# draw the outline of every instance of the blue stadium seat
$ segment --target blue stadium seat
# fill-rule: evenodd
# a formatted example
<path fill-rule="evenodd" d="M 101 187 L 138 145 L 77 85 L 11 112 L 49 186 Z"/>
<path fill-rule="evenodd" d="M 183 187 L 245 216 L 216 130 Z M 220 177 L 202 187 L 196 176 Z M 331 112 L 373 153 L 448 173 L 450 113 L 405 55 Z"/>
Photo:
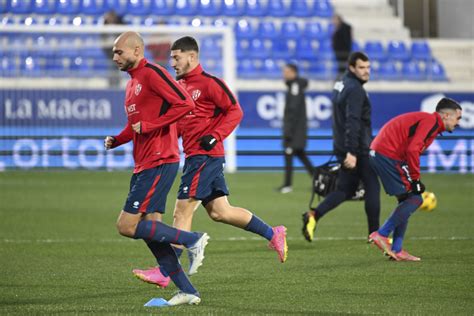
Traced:
<path fill-rule="evenodd" d="M 103 6 L 105 12 L 112 11 L 114 11 L 117 15 L 122 16 L 126 14 L 128 14 L 127 9 L 127 2 L 129 1 L 113 0 L 94 0 L 97 1 L 103 1 L 102 7 Z"/>
<path fill-rule="evenodd" d="M 392 81 L 400 80 L 401 77 L 399 69 L 397 67 L 395 62 L 389 61 L 382 64 L 381 65 L 379 71 L 379 77 L 381 80 L 385 80 Z"/>
<path fill-rule="evenodd" d="M 270 57 L 271 51 L 267 46 L 266 48 L 264 41 L 261 40 L 257 38 L 250 40 L 250 43 L 248 53 L 251 58 L 255 58 L 264 59 Z"/>
<path fill-rule="evenodd" d="M 410 61 L 411 62 L 407 62 L 403 63 L 402 68 L 402 79 L 404 80 L 415 81 L 419 81 L 426 80 L 426 75 L 425 71 L 421 68 L 419 63 L 418 62 Z"/>
<path fill-rule="evenodd" d="M 200 45 L 199 45 L 201 53 L 201 55 L 205 58 L 220 58 L 222 55 L 222 49 L 219 42 L 219 39 L 214 37 L 205 37 L 200 40 Z"/>
<path fill-rule="evenodd" d="M 91 71 L 90 67 L 85 59 L 81 57 L 77 57 L 71 60 L 70 70 L 74 73 L 72 74 L 76 76 L 86 77 L 90 75 Z"/>
<path fill-rule="evenodd" d="M 33 13 L 40 14 L 51 14 L 55 13 L 56 7 L 56 1 L 54 0 L 36 0 L 34 1 L 33 2 Z"/>
<path fill-rule="evenodd" d="M 80 9 L 80 2 L 79 2 L 72 0 L 61 0 L 57 2 L 57 6 L 56 11 L 59 14 L 71 15 L 79 13 Z"/>
<path fill-rule="evenodd" d="M 234 27 L 235 29 L 235 33 L 237 38 L 247 38 L 249 39 L 255 37 L 255 32 L 252 26 L 248 20 L 242 19 L 236 23 Z"/>
<path fill-rule="evenodd" d="M 287 40 L 279 39 L 274 39 L 272 43 L 272 56 L 275 58 L 284 59 L 288 59 L 292 57 L 294 53 L 291 49 L 288 41 Z"/>
<path fill-rule="evenodd" d="M 83 14 L 88 15 L 92 15 L 96 16 L 103 15 L 105 12 L 105 6 L 103 1 L 95 0 L 82 0 L 82 2 L 80 12 Z"/>
<path fill-rule="evenodd" d="M 243 59 L 248 58 L 248 54 L 249 44 L 248 40 L 244 39 L 245 40 L 237 40 L 236 43 L 236 58 L 239 60 Z"/>
<path fill-rule="evenodd" d="M 387 52 L 389 59 L 394 60 L 406 61 L 410 58 L 410 54 L 404 42 L 402 41 L 390 41 L 388 44 L 387 48 Z"/>
<path fill-rule="evenodd" d="M 261 77 L 271 79 L 280 79 L 282 76 L 282 72 L 280 68 L 276 62 L 272 59 L 266 59 L 263 61 L 263 65 L 261 71 Z"/>
<path fill-rule="evenodd" d="M 7 12 L 8 7 L 8 3 L 7 0 L 0 0 L 0 13 L 4 13 Z"/>
<path fill-rule="evenodd" d="M 228 24 L 225 19 L 219 18 L 211 22 L 211 25 L 215 27 L 220 27 L 227 26 Z"/>
<path fill-rule="evenodd" d="M 190 0 L 175 0 L 174 3 L 175 13 L 176 15 L 187 16 L 193 16 L 196 14 L 197 8 L 192 4 L 194 3 Z"/>
<path fill-rule="evenodd" d="M 248 59 L 243 59 L 238 62 L 237 73 L 238 71 L 238 77 L 242 78 L 251 79 L 259 79 L 260 77 L 260 70 L 258 66 L 252 60 Z"/>
<path fill-rule="evenodd" d="M 16 14 L 24 14 L 31 13 L 32 7 L 32 0 L 10 0 L 7 9 L 8 12 Z"/>
<path fill-rule="evenodd" d="M 11 57 L 5 56 L 4 56 L 0 58 L 0 77 L 16 77 L 18 72 L 18 70 L 15 64 L 15 59 Z"/>
<path fill-rule="evenodd" d="M 329 18 L 333 16 L 334 12 L 333 8 L 329 0 L 316 0 L 314 3 L 314 15 L 325 18 Z"/>
<path fill-rule="evenodd" d="M 272 0 L 268 2 L 267 8 L 268 14 L 269 16 L 278 17 L 286 17 L 290 15 L 289 9 L 285 4 L 283 0 Z"/>
<path fill-rule="evenodd" d="M 384 48 L 381 42 L 379 41 L 366 41 L 364 50 L 365 52 L 371 60 L 385 61 L 387 56 Z"/>
<path fill-rule="evenodd" d="M 337 72 L 337 64 L 333 63 L 321 62 L 317 62 L 311 64 L 308 70 L 308 74 L 309 78 L 319 80 L 332 80 L 336 78 Z"/>
<path fill-rule="evenodd" d="M 433 59 L 432 62 L 428 62 L 426 66 L 427 67 L 427 71 L 428 79 L 430 79 L 434 81 L 448 81 L 448 78 L 444 68 L 440 63 Z"/>
<path fill-rule="evenodd" d="M 351 51 L 353 52 L 360 51 L 361 51 L 361 49 L 359 43 L 357 41 L 353 40 L 352 43 Z"/>
<path fill-rule="evenodd" d="M 267 9 L 262 4 L 260 0 L 246 0 L 245 3 L 245 15 L 255 17 L 262 17 L 266 15 L 267 13 Z"/>
<path fill-rule="evenodd" d="M 300 17 L 309 17 L 313 15 L 313 8 L 309 6 L 308 7 L 307 1 L 300 0 L 298 1 L 291 1 L 291 12 L 293 16 Z"/>
<path fill-rule="evenodd" d="M 237 17 L 239 17 L 243 15 L 243 6 L 238 4 L 241 1 L 235 0 L 228 0 L 222 2 L 222 14 L 226 16 Z"/>
<path fill-rule="evenodd" d="M 173 15 L 174 13 L 174 8 L 168 4 L 167 0 L 151 0 L 150 8 L 151 14 L 153 14 L 165 16 Z"/>
<path fill-rule="evenodd" d="M 41 69 L 38 58 L 37 58 L 33 56 L 27 56 L 22 62 L 21 68 L 22 76 L 31 77 L 36 77 L 40 76 L 41 72 Z"/>
<path fill-rule="evenodd" d="M 296 47 L 295 54 L 298 59 L 307 60 L 315 60 L 317 57 L 317 52 L 314 47 L 310 38 L 302 38 L 298 41 L 297 42 Z"/>
<path fill-rule="evenodd" d="M 280 33 L 282 37 L 287 38 L 297 39 L 300 38 L 301 34 L 297 23 L 292 21 L 285 21 L 281 24 L 281 28 Z"/>
<path fill-rule="evenodd" d="M 216 0 L 198 0 L 197 10 L 198 10 L 197 14 L 203 16 L 210 16 L 212 17 L 219 16 L 221 12 L 221 7 Z"/>
<path fill-rule="evenodd" d="M 150 11 L 149 3 L 148 3 L 143 0 L 135 0 L 131 1 L 128 1 L 127 8 L 127 13 L 132 15 L 143 16 L 147 15 L 151 12 Z"/>
<path fill-rule="evenodd" d="M 432 59 L 431 49 L 426 41 L 416 41 L 412 43 L 411 48 L 411 57 L 416 60 L 428 61 Z"/>
<path fill-rule="evenodd" d="M 259 37 L 263 39 L 272 39 L 277 38 L 279 37 L 279 33 L 276 28 L 274 23 L 271 21 L 263 21 L 259 23 L 258 30 L 257 32 Z"/>
<path fill-rule="evenodd" d="M 20 23 L 26 26 L 35 25 L 39 23 L 35 17 L 36 16 L 24 16 L 20 21 Z"/>
<path fill-rule="evenodd" d="M 335 57 L 334 52 L 332 46 L 332 42 L 328 40 L 324 40 L 324 41 L 319 42 L 319 45 L 317 53 L 318 58 L 322 60 L 333 61 L 335 60 Z"/>
<path fill-rule="evenodd" d="M 321 40 L 329 38 L 327 32 L 325 32 L 321 23 L 317 22 L 307 22 L 304 29 L 304 33 L 303 33 L 306 38 Z"/>

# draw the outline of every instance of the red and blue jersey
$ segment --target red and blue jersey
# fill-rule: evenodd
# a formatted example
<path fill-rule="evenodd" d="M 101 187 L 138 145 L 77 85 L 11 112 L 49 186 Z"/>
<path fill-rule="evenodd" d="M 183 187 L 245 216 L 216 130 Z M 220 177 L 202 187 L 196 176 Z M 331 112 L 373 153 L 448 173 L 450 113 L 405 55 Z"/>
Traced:
<path fill-rule="evenodd" d="M 397 116 L 385 124 L 372 142 L 370 148 L 383 155 L 392 159 L 406 162 L 408 166 L 410 176 L 412 180 L 418 180 L 420 177 L 420 156 L 432 143 L 438 134 L 445 130 L 441 117 L 438 113 L 412 112 Z"/>
<path fill-rule="evenodd" d="M 203 71 L 201 65 L 199 65 L 177 82 L 184 87 L 195 103 L 195 108 L 178 121 L 178 129 L 183 141 L 183 146 L 186 157 L 197 155 L 206 155 L 214 157 L 220 157 L 225 156 L 223 142 L 226 137 L 230 135 L 240 122 L 242 118 L 243 114 L 242 110 L 236 98 L 227 86 L 222 80 Z M 219 141 L 211 151 L 206 151 L 200 147 L 199 138 L 205 135 L 212 135 Z"/>
<path fill-rule="evenodd" d="M 187 93 L 162 66 L 148 63 L 146 59 L 142 59 L 137 67 L 128 71 L 131 77 L 126 87 L 125 110 L 128 120 L 126 126 L 119 135 L 115 136 L 114 148 L 133 140 L 133 155 L 135 163 L 134 174 L 166 163 L 179 162 L 178 134 L 175 122 L 194 109 L 194 103 Z M 132 130 L 132 125 L 141 121 L 141 134 L 136 133 Z"/>

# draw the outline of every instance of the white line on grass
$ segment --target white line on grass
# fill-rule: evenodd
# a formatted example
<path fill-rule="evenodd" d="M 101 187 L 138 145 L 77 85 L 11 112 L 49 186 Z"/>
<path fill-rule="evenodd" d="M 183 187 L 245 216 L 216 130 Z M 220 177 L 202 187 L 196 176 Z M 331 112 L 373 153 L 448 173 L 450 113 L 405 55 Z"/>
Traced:
<path fill-rule="evenodd" d="M 133 239 L 123 238 L 95 239 L 83 239 L 79 238 L 75 239 L 70 239 L 0 239 L 0 243 L 22 244 L 31 243 L 49 244 L 56 243 L 98 243 L 96 242 L 105 243 L 112 243 L 133 242 Z M 444 237 L 430 236 L 420 237 L 409 237 L 408 240 L 422 240 L 433 241 L 438 240 L 451 241 L 474 240 L 474 237 L 458 236 Z M 349 241 L 366 240 L 368 237 L 316 237 L 314 241 Z M 210 240 L 220 242 L 235 241 L 262 241 L 263 238 L 259 237 L 229 237 L 227 238 L 219 238 L 212 239 Z M 287 240 L 303 240 L 303 237 L 287 237 Z"/>

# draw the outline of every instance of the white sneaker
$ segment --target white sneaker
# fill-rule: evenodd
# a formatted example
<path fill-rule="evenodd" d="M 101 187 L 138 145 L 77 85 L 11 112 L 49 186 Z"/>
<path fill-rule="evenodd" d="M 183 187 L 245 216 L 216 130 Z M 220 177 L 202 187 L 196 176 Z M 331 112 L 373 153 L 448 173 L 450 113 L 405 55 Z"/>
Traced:
<path fill-rule="evenodd" d="M 187 248 L 190 267 L 189 268 L 188 275 L 192 275 L 196 273 L 197 273 L 197 269 L 201 266 L 204 259 L 204 251 L 210 237 L 209 237 L 207 233 L 203 233 L 203 234 L 194 245 L 188 248 Z"/>
<path fill-rule="evenodd" d="M 279 192 L 283 194 L 286 194 L 292 192 L 293 190 L 291 186 L 283 186 L 277 189 L 278 191 Z"/>
<path fill-rule="evenodd" d="M 186 293 L 180 291 L 172 297 L 168 302 L 168 306 L 173 306 L 186 304 L 193 305 L 198 305 L 201 301 L 200 297 L 199 297 L 195 295 Z"/>

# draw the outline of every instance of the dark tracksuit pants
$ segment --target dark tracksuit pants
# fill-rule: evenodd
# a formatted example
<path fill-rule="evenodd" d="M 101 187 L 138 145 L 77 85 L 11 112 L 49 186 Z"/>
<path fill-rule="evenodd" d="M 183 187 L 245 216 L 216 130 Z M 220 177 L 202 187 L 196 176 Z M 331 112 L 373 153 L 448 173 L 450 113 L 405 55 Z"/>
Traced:
<path fill-rule="evenodd" d="M 346 200 L 350 199 L 354 194 L 358 187 L 359 181 L 362 181 L 365 189 L 365 210 L 367 218 L 369 234 L 374 231 L 378 230 L 379 226 L 380 208 L 380 185 L 376 173 L 370 166 L 368 156 L 358 156 L 356 169 L 352 170 L 341 168 L 337 181 L 336 190 L 327 195 L 323 201 L 315 208 L 315 214 L 317 220 Z M 338 156 L 338 160 L 342 163 L 344 158 Z"/>
<path fill-rule="evenodd" d="M 293 158 L 294 156 L 298 157 L 301 162 L 302 162 L 308 173 L 311 177 L 313 176 L 314 168 L 312 164 L 304 150 L 305 149 L 297 149 L 289 153 L 285 151 L 285 173 L 284 186 L 291 186 L 292 184 L 293 166 Z"/>

